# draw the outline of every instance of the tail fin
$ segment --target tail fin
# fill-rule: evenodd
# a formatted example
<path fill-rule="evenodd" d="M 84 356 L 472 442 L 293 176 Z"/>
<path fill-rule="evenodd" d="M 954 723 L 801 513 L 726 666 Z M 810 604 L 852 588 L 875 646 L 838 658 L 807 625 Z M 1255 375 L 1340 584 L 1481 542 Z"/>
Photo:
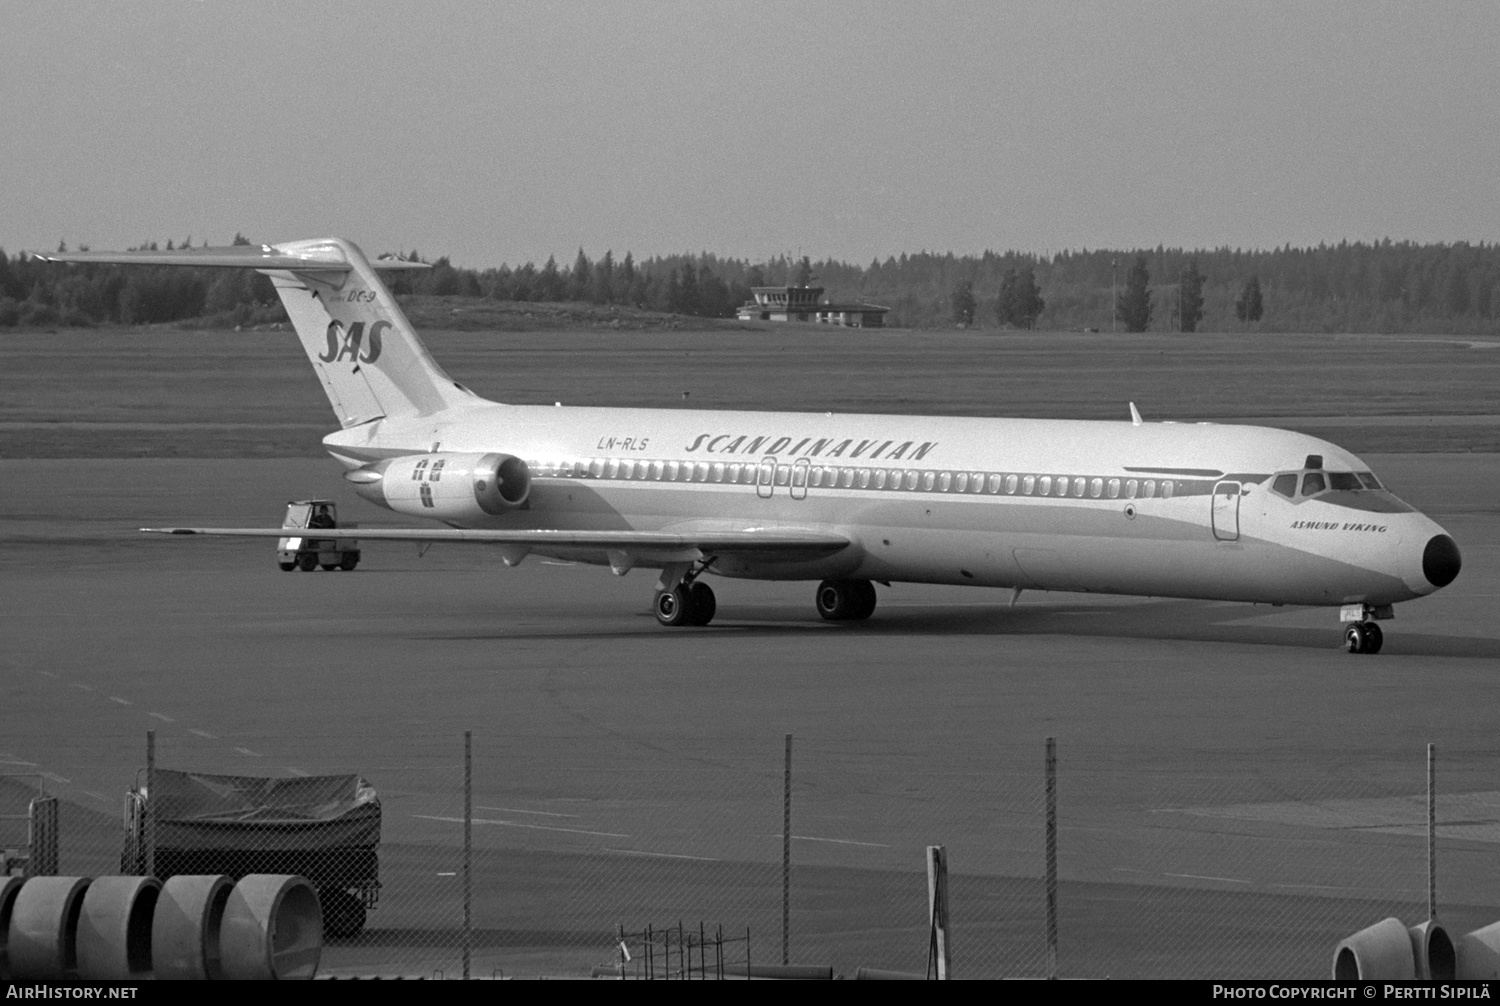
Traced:
<path fill-rule="evenodd" d="M 270 277 L 343 428 L 385 417 L 419 416 L 476 403 L 477 397 L 454 382 L 434 361 L 377 273 L 376 268 L 422 268 L 414 263 L 380 262 L 373 266 L 355 244 L 341 239 L 321 239 L 276 245 L 146 252 L 54 254 L 41 257 L 57 261 L 252 268 Z"/>

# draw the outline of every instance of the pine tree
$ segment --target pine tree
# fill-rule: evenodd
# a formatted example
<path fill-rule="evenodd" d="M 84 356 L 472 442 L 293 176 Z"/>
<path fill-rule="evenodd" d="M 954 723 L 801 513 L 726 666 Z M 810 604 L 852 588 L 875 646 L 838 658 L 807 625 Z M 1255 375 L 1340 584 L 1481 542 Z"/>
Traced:
<path fill-rule="evenodd" d="M 1180 321 L 1181 331 L 1185 333 L 1195 333 L 1197 324 L 1202 320 L 1204 300 L 1202 291 L 1206 277 L 1198 271 L 1196 259 L 1192 259 L 1181 277 L 1180 290 Z"/>
<path fill-rule="evenodd" d="M 1150 287 L 1150 276 L 1144 255 L 1138 255 L 1127 274 L 1124 290 L 1119 296 L 1116 306 L 1116 316 L 1128 332 L 1145 332 L 1150 325 L 1152 310 Z"/>
<path fill-rule="evenodd" d="M 566 296 L 568 300 L 578 301 L 587 300 L 592 272 L 592 264 L 582 248 L 580 247 L 571 272 L 567 286 Z"/>
<path fill-rule="evenodd" d="M 614 278 L 615 268 L 611 249 L 606 251 L 605 255 L 595 264 L 593 285 L 590 298 L 595 304 L 611 303 L 615 300 L 614 287 Z"/>
<path fill-rule="evenodd" d="M 795 278 L 792 285 L 799 287 L 806 287 L 811 284 L 813 277 L 812 267 L 809 257 L 805 256 L 797 263 Z"/>
<path fill-rule="evenodd" d="M 1240 321 L 1257 322 L 1263 317 L 1263 299 L 1258 276 L 1252 275 L 1244 286 L 1240 295 L 1235 304 L 1236 314 Z"/>
<path fill-rule="evenodd" d="M 971 280 L 963 280 L 956 285 L 952 297 L 952 316 L 955 323 L 966 328 L 973 324 L 977 305 L 973 290 L 973 284 Z"/>
<path fill-rule="evenodd" d="M 536 287 L 536 299 L 543 302 L 554 302 L 563 299 L 564 283 L 554 256 L 550 255 L 538 277 Z"/>
<path fill-rule="evenodd" d="M 997 315 L 1002 324 L 1024 329 L 1033 329 L 1040 315 L 1045 308 L 1045 301 L 1041 296 L 1035 277 L 1033 268 L 1028 266 L 1024 271 L 1009 269 L 1002 280 L 997 306 Z"/>
<path fill-rule="evenodd" d="M 1471 295 L 1465 268 L 1460 264 L 1455 263 L 1450 268 L 1445 288 L 1444 296 L 1446 312 L 1449 316 L 1460 316 L 1468 313 L 1471 307 Z"/>
<path fill-rule="evenodd" d="M 629 304 L 639 305 L 637 286 L 638 276 L 632 253 L 628 250 L 619 268 L 617 299 Z"/>

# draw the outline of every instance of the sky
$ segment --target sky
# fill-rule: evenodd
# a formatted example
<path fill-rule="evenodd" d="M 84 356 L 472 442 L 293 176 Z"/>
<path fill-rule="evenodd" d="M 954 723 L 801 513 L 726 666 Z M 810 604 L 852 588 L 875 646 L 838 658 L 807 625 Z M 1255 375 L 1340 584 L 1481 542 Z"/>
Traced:
<path fill-rule="evenodd" d="M 699 252 L 759 260 L 785 253 L 860 262 L 905 252 L 1056 251 L 1106 247 L 1266 248 L 1386 238 L 1429 242 L 1500 241 L 1500 4 L 1485 2 L 922 2 L 385 2 L 0 2 L 0 244 L 9 252 L 86 244 L 99 251 L 170 238 L 226 245 L 236 232 L 264 242 L 342 235 L 373 253 L 404 249 L 478 268 L 558 257 Z"/>

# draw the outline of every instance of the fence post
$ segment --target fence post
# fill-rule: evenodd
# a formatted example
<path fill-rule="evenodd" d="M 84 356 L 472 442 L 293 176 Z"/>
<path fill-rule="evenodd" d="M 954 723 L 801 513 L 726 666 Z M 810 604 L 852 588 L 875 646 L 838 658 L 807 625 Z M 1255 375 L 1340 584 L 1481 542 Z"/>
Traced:
<path fill-rule="evenodd" d="M 938 980 L 950 979 L 951 949 L 949 938 L 948 877 L 946 850 L 944 846 L 927 846 L 927 869 L 929 892 L 929 912 L 930 928 L 928 978 L 934 977 Z"/>
<path fill-rule="evenodd" d="M 471 870 L 472 862 L 472 734 L 467 729 L 464 733 L 464 837 L 462 894 L 463 902 L 463 926 L 462 971 L 464 980 L 470 980 L 472 937 L 471 896 L 472 888 Z"/>
<path fill-rule="evenodd" d="M 793 734 L 787 733 L 785 737 L 783 812 L 782 928 L 782 964 L 789 964 L 789 911 L 790 865 L 791 784 L 792 750 Z"/>
<path fill-rule="evenodd" d="M 147 730 L 146 800 L 142 801 L 143 830 L 145 850 L 144 874 L 149 877 L 155 877 L 155 849 L 156 827 L 155 817 L 156 789 L 154 780 L 156 755 L 155 744 L 155 731 Z"/>
<path fill-rule="evenodd" d="M 1428 922 L 1435 921 L 1437 912 L 1436 901 L 1435 804 L 1436 797 L 1435 784 L 1435 745 L 1430 742 L 1427 746 L 1427 835 L 1428 881 Z"/>
<path fill-rule="evenodd" d="M 1056 807 L 1056 744 L 1054 736 L 1045 739 L 1045 877 L 1046 899 L 1047 979 L 1057 979 L 1058 928 L 1057 923 L 1057 830 Z"/>

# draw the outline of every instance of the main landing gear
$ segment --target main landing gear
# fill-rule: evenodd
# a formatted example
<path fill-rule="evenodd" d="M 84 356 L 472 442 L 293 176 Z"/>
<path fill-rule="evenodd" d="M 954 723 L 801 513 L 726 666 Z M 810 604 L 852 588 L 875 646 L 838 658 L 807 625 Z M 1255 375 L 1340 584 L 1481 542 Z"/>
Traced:
<path fill-rule="evenodd" d="M 815 595 L 815 602 L 818 613 L 825 619 L 832 621 L 868 619 L 876 608 L 877 597 L 874 585 L 868 580 L 830 580 L 820 582 Z"/>
<path fill-rule="evenodd" d="M 1380 652 L 1383 644 L 1383 632 L 1375 620 L 1393 618 L 1392 606 L 1374 606 L 1363 604 L 1351 604 L 1341 608 L 1341 620 L 1348 623 L 1344 631 L 1344 646 L 1350 654 L 1375 654 Z"/>
<path fill-rule="evenodd" d="M 1377 623 L 1372 621 L 1350 623 L 1344 631 L 1344 646 L 1350 654 L 1357 653 L 1374 654 L 1379 652 L 1383 644 L 1383 632 Z"/>
<path fill-rule="evenodd" d="M 669 627 L 688 626 L 704 626 L 710 623 L 716 612 L 716 598 L 711 588 L 705 583 L 696 581 L 711 563 L 712 559 L 695 567 L 689 567 L 675 584 L 667 586 L 670 580 L 665 569 L 661 586 L 654 597 L 653 610 L 656 618 L 661 625 Z"/>

